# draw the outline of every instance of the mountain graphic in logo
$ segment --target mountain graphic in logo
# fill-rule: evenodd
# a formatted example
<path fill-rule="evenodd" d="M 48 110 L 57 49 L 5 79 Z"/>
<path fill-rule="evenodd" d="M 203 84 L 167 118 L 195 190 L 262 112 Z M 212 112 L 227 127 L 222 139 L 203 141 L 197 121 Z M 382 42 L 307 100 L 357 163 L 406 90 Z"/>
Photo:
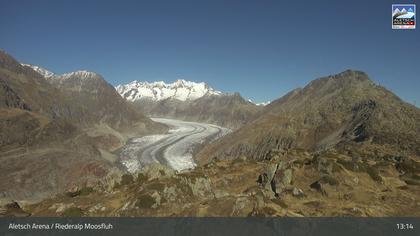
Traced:
<path fill-rule="evenodd" d="M 415 12 L 413 8 L 411 6 L 408 10 L 404 7 L 401 9 L 397 7 L 393 10 L 393 15 L 392 13 L 393 19 L 414 19 L 415 15 Z"/>
<path fill-rule="evenodd" d="M 416 21 L 416 8 L 415 4 L 393 4 L 392 7 L 392 29 L 415 29 Z"/>

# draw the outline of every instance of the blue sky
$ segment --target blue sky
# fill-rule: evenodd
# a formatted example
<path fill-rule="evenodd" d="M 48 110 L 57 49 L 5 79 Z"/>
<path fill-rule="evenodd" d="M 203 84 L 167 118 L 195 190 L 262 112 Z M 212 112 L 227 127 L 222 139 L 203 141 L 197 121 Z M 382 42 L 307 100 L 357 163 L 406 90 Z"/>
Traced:
<path fill-rule="evenodd" d="M 391 30 L 391 6 L 393 2 L 385 0 L 369 1 L 354 0 L 348 1 L 294 1 L 248 0 L 140 1 L 45 1 L 0 0 L 0 46 L 21 61 L 42 66 L 58 73 L 84 69 L 100 73 L 113 85 L 138 80 L 154 81 L 159 80 L 169 82 L 179 79 L 207 82 L 216 89 L 228 92 L 239 91 L 244 97 L 260 102 L 278 98 L 292 89 L 303 86 L 315 78 L 337 73 L 350 68 L 367 72 L 373 80 L 388 88 L 408 102 L 420 104 L 420 30 Z M 411 3 L 414 1 L 398 1 L 398 3 Z"/>

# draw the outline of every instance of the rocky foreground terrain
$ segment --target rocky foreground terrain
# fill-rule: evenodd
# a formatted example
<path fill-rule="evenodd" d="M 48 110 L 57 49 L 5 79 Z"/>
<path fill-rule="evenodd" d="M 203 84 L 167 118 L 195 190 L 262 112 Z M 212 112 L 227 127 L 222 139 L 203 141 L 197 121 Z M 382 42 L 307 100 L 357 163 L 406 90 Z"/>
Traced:
<path fill-rule="evenodd" d="M 82 188 L 61 194 L 33 205 L 19 205 L 12 201 L 5 205 L 0 214 L 21 216 L 25 215 L 38 216 L 289 216 L 293 217 L 310 216 L 420 216 L 420 162 L 407 157 L 386 155 L 374 158 L 366 153 L 351 153 L 332 150 L 323 153 L 311 154 L 302 150 L 272 150 L 266 160 L 260 161 L 243 158 L 232 160 L 216 160 L 188 172 L 178 173 L 171 169 L 157 164 L 152 165 L 136 175 L 125 175 L 110 188 Z"/>

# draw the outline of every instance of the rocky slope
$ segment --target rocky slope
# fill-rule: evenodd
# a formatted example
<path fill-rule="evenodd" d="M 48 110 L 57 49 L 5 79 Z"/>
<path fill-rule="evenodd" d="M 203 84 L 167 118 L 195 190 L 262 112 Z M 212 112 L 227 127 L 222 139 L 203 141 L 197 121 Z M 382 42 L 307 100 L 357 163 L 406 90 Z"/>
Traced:
<path fill-rule="evenodd" d="M 110 152 L 121 146 L 131 136 L 161 131 L 166 129 L 138 113 L 117 94 L 115 90 L 100 77 L 84 77 L 76 73 L 71 76 L 52 76 L 47 79 L 30 67 L 22 65 L 4 51 L 0 51 L 0 160 L 2 164 L 0 168 L 0 197 L 8 197 L 18 200 L 37 200 L 79 185 L 94 185 L 98 182 L 107 180 L 107 176 L 120 175 L 120 171 L 114 163 L 116 157 Z M 57 84 L 51 80 L 59 78 L 65 80 Z"/>
<path fill-rule="evenodd" d="M 259 160 L 263 160 L 272 148 L 289 149 L 302 149 L 310 151 L 320 151 L 335 147 L 346 150 L 363 149 L 375 152 L 420 156 L 420 109 L 404 102 L 391 92 L 371 81 L 365 73 L 357 71 L 348 70 L 339 74 L 314 80 L 302 89 L 296 89 L 283 97 L 267 105 L 261 115 L 256 119 L 230 135 L 209 146 L 199 154 L 199 161 L 204 163 L 213 157 L 224 158 L 236 158 L 242 156 L 246 156 Z"/>
<path fill-rule="evenodd" d="M 119 131 L 132 131 L 136 123 L 143 123 L 151 129 L 161 129 L 160 125 L 155 124 L 134 109 L 123 99 L 119 95 L 113 87 L 100 75 L 96 73 L 87 71 L 78 71 L 60 75 L 38 66 L 23 64 L 23 66 L 31 68 L 44 77 L 46 81 L 58 89 L 61 96 L 65 98 L 67 103 L 73 105 L 70 108 L 72 112 L 67 117 L 81 126 L 89 127 L 93 124 L 104 124 Z M 144 126 L 142 131 L 147 132 Z"/>
<path fill-rule="evenodd" d="M 89 126 L 93 123 L 104 124 L 118 131 L 127 132 L 136 132 L 149 133 L 154 130 L 158 131 L 163 130 L 161 126 L 153 122 L 134 109 L 132 106 L 119 96 L 114 87 L 105 81 L 102 76 L 93 72 L 83 71 L 78 71 L 61 75 L 55 75 L 48 80 L 52 85 L 59 89 L 64 96 L 70 99 L 70 102 L 82 108 L 81 114 L 77 116 L 79 118 L 78 123 Z"/>
<path fill-rule="evenodd" d="M 356 160 L 347 154 L 333 150 L 316 155 L 296 150 L 285 152 L 278 150 L 270 152 L 270 157 L 263 161 L 255 161 L 251 159 L 238 159 L 231 161 L 223 160 L 215 161 L 188 172 L 179 173 L 158 164 L 150 166 L 135 176 L 127 175 L 112 189 L 105 190 L 84 188 L 62 194 L 34 205 L 21 204 L 20 210 L 6 208 L 5 215 L 62 216 L 213 216 L 287 216 L 293 217 L 312 216 L 420 216 L 420 194 L 419 181 L 409 182 L 400 177 L 401 171 L 420 172 L 420 162 L 402 158 L 394 162 L 373 162 L 362 160 Z"/>

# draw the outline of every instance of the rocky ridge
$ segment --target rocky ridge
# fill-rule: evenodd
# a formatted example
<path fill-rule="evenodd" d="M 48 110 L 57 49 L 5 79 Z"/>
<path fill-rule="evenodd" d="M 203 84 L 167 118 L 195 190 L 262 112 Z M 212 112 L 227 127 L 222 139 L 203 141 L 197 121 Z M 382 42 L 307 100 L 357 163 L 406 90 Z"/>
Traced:
<path fill-rule="evenodd" d="M 339 74 L 314 80 L 302 89 L 296 89 L 279 99 L 270 103 L 255 119 L 231 134 L 204 149 L 199 155 L 198 160 L 203 163 L 213 157 L 222 158 L 237 158 L 244 155 L 253 157 L 258 160 L 264 159 L 271 149 L 303 149 L 313 152 L 325 150 L 336 147 L 345 150 L 351 150 L 355 148 L 374 150 L 378 152 L 391 153 L 396 155 L 403 154 L 420 156 L 420 109 L 404 102 L 391 92 L 375 83 L 363 72 L 349 70 Z"/>

